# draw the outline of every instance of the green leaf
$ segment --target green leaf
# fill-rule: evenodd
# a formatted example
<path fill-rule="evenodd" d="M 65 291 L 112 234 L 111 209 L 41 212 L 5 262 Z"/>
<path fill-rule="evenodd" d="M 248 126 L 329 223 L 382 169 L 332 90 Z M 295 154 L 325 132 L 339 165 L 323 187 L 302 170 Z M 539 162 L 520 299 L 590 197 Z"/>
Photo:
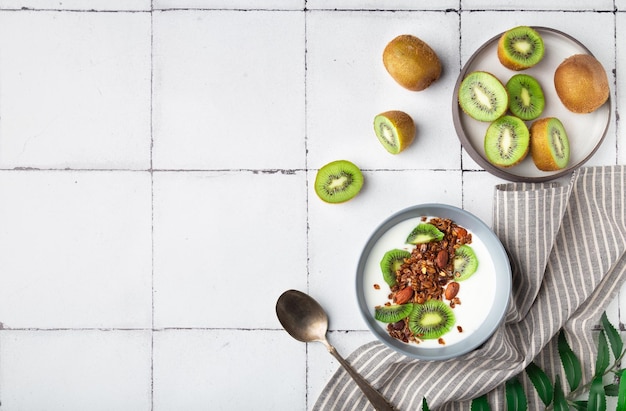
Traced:
<path fill-rule="evenodd" d="M 582 368 L 579 360 L 571 349 L 566 339 L 565 332 L 561 330 L 558 337 L 558 349 L 563 367 L 564 367 L 566 377 L 571 391 L 574 391 L 578 386 L 582 378 Z"/>
<path fill-rule="evenodd" d="M 426 398 L 424 396 L 422 403 L 422 411 L 429 411 L 429 409 Z"/>
<path fill-rule="evenodd" d="M 543 370 L 532 361 L 526 368 L 526 372 L 529 378 L 536 390 L 543 403 L 547 406 L 552 402 L 554 393 L 552 384 L 549 378 Z"/>
<path fill-rule="evenodd" d="M 506 401 L 507 411 L 527 411 L 527 399 L 523 388 L 521 384 L 517 378 L 513 378 L 505 383 Z"/>
<path fill-rule="evenodd" d="M 607 369 L 609 365 L 610 360 L 610 356 L 609 349 L 606 337 L 604 332 L 600 331 L 598 339 L 598 351 L 596 361 L 596 367 L 595 376 L 600 377 L 604 374 Z"/>
<path fill-rule="evenodd" d="M 587 410 L 588 402 L 586 401 L 573 401 L 575 402 L 571 402 L 570 404 L 575 410 L 580 411 L 585 411 Z"/>
<path fill-rule="evenodd" d="M 616 329 L 610 322 L 607 316 L 605 311 L 601 318 L 601 323 L 610 343 L 611 348 L 615 359 L 619 358 L 622 352 L 623 348 L 623 342 L 619 333 Z"/>
<path fill-rule="evenodd" d="M 602 376 L 596 376 L 593 380 L 590 388 L 588 404 L 587 409 L 589 411 L 606 411 L 606 396 L 604 391 L 604 387 L 602 379 Z"/>
<path fill-rule="evenodd" d="M 613 384 L 605 385 L 604 388 L 605 394 L 608 396 L 613 397 L 617 397 L 618 395 L 619 389 L 619 385 L 615 383 Z"/>
<path fill-rule="evenodd" d="M 618 397 L 616 410 L 626 410 L 626 375 L 622 371 L 619 381 Z"/>
<path fill-rule="evenodd" d="M 569 411 L 569 407 L 564 394 L 560 381 L 560 375 L 556 375 L 556 381 L 554 387 L 554 400 L 553 407 L 554 411 Z"/>
<path fill-rule="evenodd" d="M 472 401 L 470 410 L 473 411 L 491 411 L 487 398 L 486 394 L 482 396 L 477 398 Z"/>

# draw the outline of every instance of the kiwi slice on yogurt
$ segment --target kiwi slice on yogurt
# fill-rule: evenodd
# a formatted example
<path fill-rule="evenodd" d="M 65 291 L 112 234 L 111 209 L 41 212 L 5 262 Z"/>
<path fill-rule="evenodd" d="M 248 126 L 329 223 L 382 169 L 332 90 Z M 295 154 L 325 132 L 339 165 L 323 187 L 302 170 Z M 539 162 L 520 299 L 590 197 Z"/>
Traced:
<path fill-rule="evenodd" d="M 437 229 L 433 224 L 427 223 L 420 223 L 414 228 L 407 238 L 406 241 L 407 244 L 421 244 L 428 243 L 432 241 L 441 241 L 444 237 L 444 233 Z"/>
<path fill-rule="evenodd" d="M 395 285 L 397 281 L 396 278 L 396 273 L 404 263 L 404 259 L 410 258 L 411 253 L 405 250 L 398 249 L 394 249 L 386 252 L 383 256 L 380 262 L 380 265 L 383 277 L 385 281 L 390 287 Z"/>
<path fill-rule="evenodd" d="M 469 245 L 465 244 L 458 247 L 455 251 L 455 255 L 453 260 L 454 270 L 454 277 L 455 281 L 462 281 L 467 279 L 475 273 L 478 267 L 478 260 L 474 251 Z"/>
<path fill-rule="evenodd" d="M 376 306 L 374 316 L 376 320 L 386 323 L 394 323 L 399 321 L 409 316 L 409 315 L 413 310 L 414 303 L 405 303 L 407 304 L 395 305 L 386 305 Z"/>
<path fill-rule="evenodd" d="M 350 200 L 358 194 L 363 186 L 364 180 L 361 170 L 353 163 L 347 160 L 336 160 L 325 165 L 318 170 L 314 185 L 315 192 L 322 200 L 328 203 L 341 203 Z"/>
<path fill-rule="evenodd" d="M 451 308 L 444 302 L 440 300 L 432 299 L 422 304 L 414 304 L 413 309 L 409 315 L 409 320 L 408 324 L 409 328 L 417 338 L 424 339 L 437 339 L 450 331 L 456 320 L 455 316 Z"/>

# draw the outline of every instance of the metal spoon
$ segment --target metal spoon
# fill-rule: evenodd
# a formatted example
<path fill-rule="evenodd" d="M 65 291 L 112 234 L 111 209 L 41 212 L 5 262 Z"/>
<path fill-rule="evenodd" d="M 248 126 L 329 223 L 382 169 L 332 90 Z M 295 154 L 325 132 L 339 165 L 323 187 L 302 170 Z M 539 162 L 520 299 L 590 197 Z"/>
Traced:
<path fill-rule="evenodd" d="M 392 411 L 393 407 L 388 403 L 382 395 L 378 392 L 343 359 L 332 345 L 327 341 L 326 336 L 328 325 L 328 317 L 324 310 L 317 301 L 305 293 L 295 290 L 287 290 L 280 296 L 276 304 L 276 311 L 279 321 L 287 332 L 294 338 L 303 342 L 322 342 L 331 354 L 335 357 L 357 384 L 377 411 Z"/>

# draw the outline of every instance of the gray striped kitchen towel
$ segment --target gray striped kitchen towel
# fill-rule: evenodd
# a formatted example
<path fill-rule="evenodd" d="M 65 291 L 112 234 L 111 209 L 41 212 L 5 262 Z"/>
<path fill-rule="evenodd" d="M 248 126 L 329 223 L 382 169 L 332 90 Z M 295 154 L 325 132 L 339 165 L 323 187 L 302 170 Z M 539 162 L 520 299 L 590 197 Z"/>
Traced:
<path fill-rule="evenodd" d="M 573 173 L 569 184 L 545 183 L 510 183 L 496 186 L 493 210 L 493 229 L 509 253 L 513 272 L 513 291 L 505 321 L 483 346 L 459 358 L 432 362 L 411 359 L 396 353 L 379 342 L 371 342 L 359 348 L 348 357 L 348 361 L 399 410 L 420 410 L 423 396 L 427 399 L 430 410 L 469 410 L 471 400 L 486 393 L 493 411 L 505 409 L 504 382 L 518 374 L 528 396 L 528 410 L 543 409 L 541 403 L 523 370 L 532 360 L 546 371 L 552 379 L 563 371 L 556 346 L 557 335 L 562 328 L 573 350 L 581 360 L 583 367 L 583 384 L 591 380 L 596 356 L 596 336 L 592 330 L 609 302 L 614 299 L 626 276 L 626 166 L 607 166 L 582 168 Z M 314 405 L 313 410 L 373 410 L 371 406 L 343 369 L 339 369 L 331 378 Z"/>

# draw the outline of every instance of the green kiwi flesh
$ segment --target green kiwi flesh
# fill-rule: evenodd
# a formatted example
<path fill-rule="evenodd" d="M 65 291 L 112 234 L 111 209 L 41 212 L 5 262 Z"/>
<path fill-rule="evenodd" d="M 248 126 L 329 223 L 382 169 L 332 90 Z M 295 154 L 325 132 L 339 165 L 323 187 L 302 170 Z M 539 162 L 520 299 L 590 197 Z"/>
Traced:
<path fill-rule="evenodd" d="M 517 117 L 507 115 L 500 118 L 489 125 L 485 134 L 484 145 L 485 154 L 488 161 L 495 165 L 502 167 L 511 167 L 522 161 L 527 155 L 529 151 L 530 139 L 530 134 L 528 128 L 524 122 Z"/>
<path fill-rule="evenodd" d="M 421 339 L 437 339 L 451 330 L 456 321 L 454 313 L 447 304 L 440 300 L 429 300 L 422 304 L 415 304 L 409 316 L 408 326 L 415 336 Z"/>
<path fill-rule="evenodd" d="M 453 260 L 454 270 L 454 276 L 456 281 L 462 281 L 467 279 L 475 273 L 478 267 L 478 260 L 472 248 L 465 244 L 455 250 L 455 256 Z"/>
<path fill-rule="evenodd" d="M 532 28 L 527 26 L 518 26 L 507 31 L 503 34 L 499 42 L 498 57 L 503 65 L 514 70 L 523 70 L 532 67 L 541 61 L 545 52 L 544 43 L 540 34 Z"/>
<path fill-rule="evenodd" d="M 410 257 L 411 253 L 405 250 L 398 249 L 394 249 L 386 252 L 380 262 L 380 265 L 383 277 L 385 281 L 390 287 L 396 285 L 396 273 L 404 263 L 405 259 Z"/>
<path fill-rule="evenodd" d="M 407 238 L 406 241 L 407 244 L 419 244 L 428 243 L 432 241 L 440 241 L 444 238 L 444 234 L 433 225 L 428 223 L 420 223 L 414 228 Z"/>
<path fill-rule="evenodd" d="M 320 168 L 317 173 L 314 185 L 316 194 L 324 201 L 330 203 L 341 203 L 349 200 L 356 196 L 361 190 L 364 181 L 362 173 L 358 167 L 350 161 L 344 160 L 338 160 L 329 163 Z"/>
<path fill-rule="evenodd" d="M 490 122 L 495 120 L 505 114 L 509 104 L 509 98 L 505 87 L 500 80 L 490 73 L 482 71 L 474 71 L 466 76 L 460 84 L 458 94 L 458 102 L 463 111 L 471 117 L 479 121 Z"/>
<path fill-rule="evenodd" d="M 510 78 L 506 85 L 506 88 L 509 95 L 509 109 L 511 113 L 523 120 L 534 120 L 540 116 L 545 106 L 545 97 L 540 83 L 533 77 L 527 74 L 516 74 Z"/>
<path fill-rule="evenodd" d="M 376 320 L 386 323 L 394 323 L 399 321 L 409 316 L 413 310 L 414 303 L 405 303 L 407 304 L 395 305 L 383 305 L 375 307 L 375 314 L 374 316 Z"/>

